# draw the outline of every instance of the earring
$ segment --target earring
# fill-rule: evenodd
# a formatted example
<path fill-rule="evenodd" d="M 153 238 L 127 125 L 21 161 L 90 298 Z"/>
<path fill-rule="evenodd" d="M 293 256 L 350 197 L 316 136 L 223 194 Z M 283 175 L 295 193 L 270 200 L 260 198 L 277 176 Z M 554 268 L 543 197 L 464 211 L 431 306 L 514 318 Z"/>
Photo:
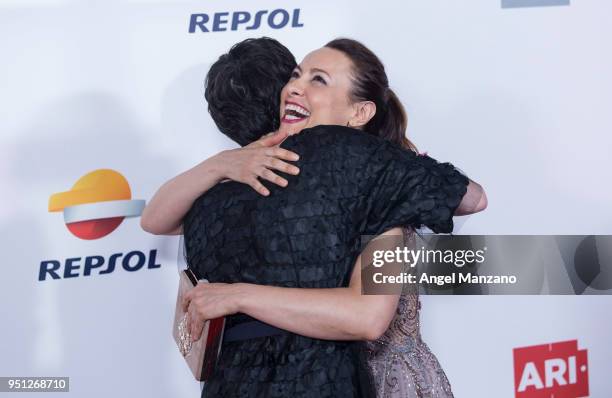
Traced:
<path fill-rule="evenodd" d="M 346 127 L 352 127 L 350 125 L 350 121 L 347 121 Z"/>

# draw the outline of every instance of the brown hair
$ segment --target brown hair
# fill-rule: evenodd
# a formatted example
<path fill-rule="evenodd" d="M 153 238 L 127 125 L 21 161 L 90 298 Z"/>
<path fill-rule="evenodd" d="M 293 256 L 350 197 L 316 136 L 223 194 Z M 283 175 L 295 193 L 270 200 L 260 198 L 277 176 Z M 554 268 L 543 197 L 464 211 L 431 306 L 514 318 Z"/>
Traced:
<path fill-rule="evenodd" d="M 342 52 L 350 59 L 353 65 L 353 70 L 351 100 L 355 102 L 364 101 L 373 101 L 376 106 L 376 112 L 374 116 L 364 127 L 365 131 L 400 145 L 405 148 L 418 153 L 416 146 L 406 137 L 407 119 L 405 110 L 395 93 L 389 88 L 388 79 L 383 64 L 375 54 L 360 42 L 352 39 L 339 38 L 329 42 L 325 46 Z"/>

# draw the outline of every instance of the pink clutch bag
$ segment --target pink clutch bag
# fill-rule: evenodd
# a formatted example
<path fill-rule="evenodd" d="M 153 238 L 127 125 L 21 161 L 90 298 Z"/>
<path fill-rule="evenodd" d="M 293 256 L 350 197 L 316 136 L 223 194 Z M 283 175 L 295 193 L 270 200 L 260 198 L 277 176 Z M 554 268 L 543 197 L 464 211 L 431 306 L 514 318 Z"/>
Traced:
<path fill-rule="evenodd" d="M 187 313 L 183 312 L 181 306 L 183 295 L 199 283 L 209 283 L 204 279 L 199 281 L 191 269 L 188 268 L 180 272 L 180 278 L 174 319 L 173 336 L 181 353 L 194 376 L 197 381 L 205 381 L 209 379 L 212 374 L 220 353 L 223 334 L 225 326 L 225 317 L 216 318 L 205 322 L 202 334 L 198 341 L 192 342 L 190 333 L 187 329 Z"/>

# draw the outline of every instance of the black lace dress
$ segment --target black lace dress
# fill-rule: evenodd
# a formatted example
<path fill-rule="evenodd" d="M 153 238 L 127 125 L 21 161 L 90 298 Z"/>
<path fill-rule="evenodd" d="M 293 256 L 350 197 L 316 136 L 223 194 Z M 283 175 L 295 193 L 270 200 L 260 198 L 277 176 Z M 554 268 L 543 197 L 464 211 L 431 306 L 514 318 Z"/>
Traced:
<path fill-rule="evenodd" d="M 287 287 L 326 288 L 347 286 L 353 266 L 360 252 L 362 234 L 377 235 L 393 227 L 426 225 L 436 232 L 452 232 L 452 215 L 466 191 L 468 179 L 449 163 L 439 163 L 427 156 L 420 156 L 367 133 L 340 126 L 317 126 L 287 138 L 281 146 L 300 154 L 299 176 L 285 175 L 290 184 L 285 189 L 264 181 L 272 193 L 267 198 L 257 193 L 248 185 L 231 181 L 219 184 L 197 199 L 185 218 L 183 224 L 187 264 L 194 270 L 199 278 L 206 278 L 211 282 L 240 282 Z M 224 343 L 213 377 L 205 383 L 201 397 L 334 397 L 369 397 L 375 395 L 358 342 L 325 340 L 288 333 Z M 227 317 L 226 329 L 253 319 L 243 313 Z"/>

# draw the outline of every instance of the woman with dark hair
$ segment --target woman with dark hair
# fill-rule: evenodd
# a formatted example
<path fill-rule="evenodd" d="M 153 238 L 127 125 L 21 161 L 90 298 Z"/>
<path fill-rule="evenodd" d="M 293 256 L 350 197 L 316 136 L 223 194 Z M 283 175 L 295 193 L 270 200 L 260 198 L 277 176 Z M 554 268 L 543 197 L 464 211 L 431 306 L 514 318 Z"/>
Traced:
<path fill-rule="evenodd" d="M 227 54 L 223 54 L 211 67 L 206 77 L 205 98 L 208 103 L 208 110 L 220 131 L 240 145 L 245 146 L 259 139 L 265 134 L 276 130 L 280 124 L 278 111 L 280 99 L 279 94 L 297 64 L 291 52 L 276 40 L 263 37 L 255 39 L 247 39 L 233 46 Z"/>
<path fill-rule="evenodd" d="M 362 296 L 359 287 L 359 273 L 352 266 L 359 261 L 359 240 L 362 234 L 383 234 L 397 226 L 428 226 L 437 232 L 451 232 L 453 211 L 474 212 L 484 207 L 483 201 L 472 207 L 464 197 L 472 183 L 449 164 L 441 164 L 375 136 L 342 125 L 363 129 L 371 121 L 388 137 L 401 137 L 402 118 L 397 113 L 381 64 L 372 71 L 379 75 L 367 76 L 359 69 L 358 60 L 376 57 L 355 46 L 348 53 L 329 46 L 309 54 L 292 75 L 281 96 L 281 133 L 292 134 L 282 145 L 287 149 L 299 151 L 305 172 L 299 176 L 287 175 L 288 187 L 270 186 L 268 199 L 257 195 L 240 184 L 230 182 L 217 185 L 198 198 L 184 220 L 188 262 L 200 275 L 214 282 L 200 286 L 188 300 L 195 329 L 203 320 L 228 315 L 228 335 L 215 374 L 202 392 L 219 396 L 302 396 L 369 396 L 359 380 L 355 347 L 341 340 L 375 339 L 383 335 L 397 306 L 398 296 Z M 240 325 L 252 325 L 259 335 L 241 336 Z M 386 117 L 374 118 L 386 106 L 390 107 Z"/>

